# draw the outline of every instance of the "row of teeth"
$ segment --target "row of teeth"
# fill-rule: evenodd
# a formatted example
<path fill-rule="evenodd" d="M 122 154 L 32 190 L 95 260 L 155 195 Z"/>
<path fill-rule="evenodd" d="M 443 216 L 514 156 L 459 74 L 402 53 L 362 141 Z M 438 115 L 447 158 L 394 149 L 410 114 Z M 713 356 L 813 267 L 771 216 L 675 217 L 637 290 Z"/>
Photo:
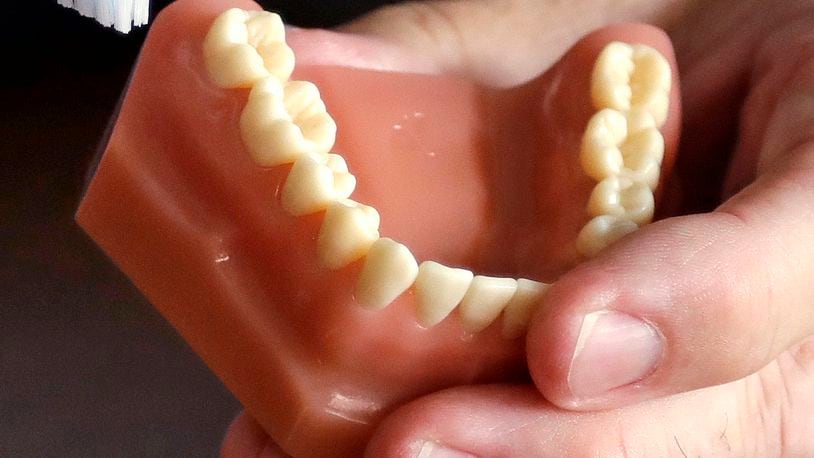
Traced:
<path fill-rule="evenodd" d="M 583 256 L 592 257 L 607 246 L 652 220 L 654 211 L 654 192 L 658 184 L 665 146 L 660 130 L 667 118 L 671 85 L 671 69 L 666 59 L 656 49 L 643 45 L 612 42 L 605 47 L 597 58 L 591 78 L 591 95 L 596 112 L 588 123 L 583 136 L 580 159 L 584 172 L 598 182 L 592 192 L 587 207 L 588 214 L 593 218 L 583 227 L 577 239 L 577 249 Z"/>
<path fill-rule="evenodd" d="M 292 216 L 301 216 L 325 212 L 317 243 L 319 260 L 324 267 L 335 270 L 364 259 L 354 296 L 359 304 L 370 309 L 383 309 L 411 288 L 415 298 L 417 319 L 422 326 L 431 327 L 441 322 L 456 309 L 465 331 L 475 333 L 485 329 L 503 314 L 502 331 L 505 338 L 517 338 L 525 333 L 534 305 L 539 302 L 549 285 L 526 279 L 503 278 L 475 275 L 469 270 L 445 266 L 433 261 L 418 262 L 406 246 L 379 234 L 380 216 L 376 209 L 350 199 L 357 183 L 342 156 L 330 153 L 336 139 L 336 124 L 328 113 L 316 86 L 308 81 L 288 81 L 294 68 L 294 54 L 285 42 L 285 29 L 280 17 L 273 13 L 230 9 L 216 19 L 204 41 L 204 57 L 211 78 L 219 87 L 252 89 L 240 119 L 240 129 L 243 142 L 256 163 L 265 167 L 292 164 L 281 194 L 281 205 Z"/>

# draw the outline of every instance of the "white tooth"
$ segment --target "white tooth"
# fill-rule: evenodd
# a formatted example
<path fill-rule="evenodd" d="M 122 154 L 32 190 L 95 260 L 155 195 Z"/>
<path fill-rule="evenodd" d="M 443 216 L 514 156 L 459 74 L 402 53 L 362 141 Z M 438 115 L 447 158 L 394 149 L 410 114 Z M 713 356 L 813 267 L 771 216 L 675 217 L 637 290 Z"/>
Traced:
<path fill-rule="evenodd" d="M 333 120 L 327 113 L 318 93 L 311 95 L 306 104 L 291 103 L 305 99 L 302 94 L 311 83 L 291 82 L 283 86 L 272 76 L 258 82 L 252 89 L 240 120 L 241 134 L 247 149 L 259 165 L 269 167 L 293 162 L 303 153 L 327 153 L 333 145 L 336 133 L 336 126 Z M 308 116 L 303 118 L 302 113 L 308 109 Z M 292 113 L 288 108 L 297 109 Z"/>
<path fill-rule="evenodd" d="M 418 320 L 421 325 L 427 327 L 432 327 L 444 320 L 461 301 L 466 293 L 473 278 L 473 272 L 464 269 L 448 267 L 433 261 L 425 261 L 420 265 L 414 289 L 416 294 Z"/>
<path fill-rule="evenodd" d="M 588 223 L 583 228 L 578 235 L 576 243 L 577 249 L 583 256 L 591 258 L 597 255 L 602 249 L 628 234 L 638 229 L 638 227 L 634 222 L 611 215 L 602 215 L 594 218 Z"/>
<path fill-rule="evenodd" d="M 339 269 L 364 256 L 379 237 L 379 231 L 380 217 L 377 211 L 372 207 L 347 199 L 331 203 L 327 209 L 317 241 L 318 251 L 322 265 L 330 269 Z"/>
<path fill-rule="evenodd" d="M 656 122 L 652 114 L 647 110 L 641 107 L 633 107 L 630 111 L 626 112 L 625 115 L 627 122 L 627 129 L 628 135 L 632 135 L 646 129 L 657 128 Z"/>
<path fill-rule="evenodd" d="M 285 44 L 285 27 L 279 15 L 265 11 L 253 11 L 249 13 L 249 18 L 246 22 L 246 26 L 248 38 L 248 44 L 255 48 L 263 60 L 266 68 L 270 74 L 282 82 L 287 81 L 293 71 L 295 64 L 294 52 Z"/>
<path fill-rule="evenodd" d="M 534 306 L 539 304 L 550 285 L 535 281 L 521 278 L 517 280 L 517 289 L 509 302 L 506 306 L 503 312 L 503 336 L 508 339 L 513 339 L 521 336 L 525 333 L 533 311 Z"/>
<path fill-rule="evenodd" d="M 584 133 L 580 158 L 584 173 L 600 182 L 605 177 L 618 175 L 622 170 L 624 161 L 619 147 L 627 136 L 627 121 L 624 115 L 618 111 L 610 109 L 603 109 L 593 115 L 589 121 Z"/>
<path fill-rule="evenodd" d="M 459 313 L 465 330 L 472 333 L 476 333 L 486 328 L 498 317 L 517 289 L 517 280 L 510 278 L 498 278 L 478 275 L 474 277 L 470 286 L 459 307 Z"/>
<path fill-rule="evenodd" d="M 657 127 L 661 127 L 667 118 L 671 85 L 671 67 L 666 58 L 658 51 L 651 47 L 637 44 L 634 48 L 633 60 L 635 64 L 635 68 L 630 80 L 630 86 L 632 91 L 631 106 L 645 108 L 652 114 L 656 121 Z"/>
<path fill-rule="evenodd" d="M 591 80 L 591 90 L 594 106 L 599 110 L 607 108 L 623 111 L 630 109 L 631 95 L 630 77 L 634 70 L 634 63 L 633 59 L 634 53 L 633 47 L 627 44 L 619 42 L 611 42 L 601 51 L 594 65 Z"/>
<path fill-rule="evenodd" d="M 654 209 L 654 199 L 652 190 L 645 183 L 634 181 L 624 177 L 609 177 L 598 183 L 591 194 L 588 205 L 588 213 L 593 216 L 610 215 L 633 221 L 640 226 L 652 220 Z"/>
<path fill-rule="evenodd" d="M 645 182 L 653 191 L 658 186 L 659 176 L 665 148 L 663 136 L 656 128 L 647 128 L 629 136 L 620 148 L 624 161 L 624 170 L 623 175 L 635 181 Z"/>
<path fill-rule="evenodd" d="M 355 298 L 361 306 L 371 309 L 382 309 L 391 303 L 412 285 L 418 275 L 418 266 L 414 257 L 407 247 L 388 238 L 379 238 L 369 249 L 355 291 Z"/>
<path fill-rule="evenodd" d="M 349 197 L 355 186 L 355 178 L 345 171 L 332 169 L 338 162 L 330 157 L 335 155 L 320 155 L 307 153 L 300 156 L 294 164 L 283 187 L 281 199 L 283 207 L 292 215 L 299 216 L 318 212 L 326 209 L 332 202 Z"/>

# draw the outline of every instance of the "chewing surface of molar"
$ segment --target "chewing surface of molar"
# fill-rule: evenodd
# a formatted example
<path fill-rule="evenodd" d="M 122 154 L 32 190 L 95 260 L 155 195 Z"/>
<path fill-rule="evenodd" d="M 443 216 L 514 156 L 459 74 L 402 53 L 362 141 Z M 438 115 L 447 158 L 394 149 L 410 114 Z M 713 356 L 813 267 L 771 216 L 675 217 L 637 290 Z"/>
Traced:
<path fill-rule="evenodd" d="M 330 269 L 337 269 L 345 266 L 363 257 L 379 237 L 379 231 L 380 217 L 378 212 L 372 207 L 358 203 L 349 199 L 331 203 L 325 213 L 324 219 L 317 240 L 318 251 L 322 265 Z"/>
<path fill-rule="evenodd" d="M 525 333 L 535 306 L 542 301 L 545 293 L 551 285 L 535 281 L 521 278 L 517 280 L 517 289 L 503 311 L 502 326 L 502 333 L 505 338 L 510 339 L 518 338 Z"/>
<path fill-rule="evenodd" d="M 623 157 L 624 167 L 622 174 L 632 180 L 645 183 L 653 190 L 657 189 L 665 148 L 663 136 L 655 127 L 649 127 L 629 135 L 620 149 Z"/>
<path fill-rule="evenodd" d="M 517 280 L 510 278 L 502 278 L 483 276 L 478 275 L 474 277 L 470 286 L 459 307 L 459 314 L 464 328 L 467 332 L 476 333 L 486 328 L 499 316 L 514 294 L 517 288 Z"/>
<path fill-rule="evenodd" d="M 640 226 L 651 221 L 654 213 L 654 199 L 653 192 L 647 184 L 624 177 L 610 177 L 603 180 L 596 185 L 589 199 L 587 210 L 591 216 L 611 215 L 632 221 Z"/>
<path fill-rule="evenodd" d="M 269 167 L 293 162 L 301 155 L 307 153 L 325 154 L 332 148 L 336 137 L 336 124 L 328 113 L 317 88 L 313 83 L 301 81 L 292 81 L 282 85 L 276 78 L 268 77 L 259 81 L 252 89 L 240 119 L 241 136 L 248 151 L 259 165 Z"/>
<path fill-rule="evenodd" d="M 416 296 L 417 317 L 420 324 L 426 327 L 432 327 L 445 319 L 463 299 L 474 277 L 472 272 L 464 269 L 448 267 L 433 261 L 425 261 L 420 266 L 414 289 Z"/>
<path fill-rule="evenodd" d="M 408 248 L 402 244 L 388 238 L 380 238 L 369 248 L 354 294 L 357 302 L 363 307 L 371 309 L 382 309 L 391 303 L 412 285 L 418 274 L 418 265 L 414 257 Z"/>
<path fill-rule="evenodd" d="M 214 22 L 205 38 L 203 46 L 206 66 L 212 79 L 218 86 L 226 88 L 248 88 L 264 77 L 272 76 L 284 83 L 290 76 L 294 67 L 294 53 L 285 43 L 285 30 L 282 21 L 278 15 L 263 11 L 249 11 L 233 8 L 221 14 Z"/>
<path fill-rule="evenodd" d="M 300 156 L 293 165 L 283 187 L 281 198 L 283 208 L 292 215 L 301 216 L 326 210 L 331 203 L 349 197 L 355 188 L 355 177 L 349 173 L 345 160 L 336 154 L 322 155 L 308 153 Z"/>
<path fill-rule="evenodd" d="M 587 125 L 583 137 L 580 158 L 582 167 L 586 174 L 598 182 L 607 177 L 619 175 L 624 167 L 624 159 L 620 147 L 628 136 L 627 120 L 621 112 L 611 109 L 603 109 L 592 116 Z"/>
<path fill-rule="evenodd" d="M 638 226 L 630 220 L 611 215 L 602 215 L 594 218 L 585 225 L 578 235 L 576 244 L 578 252 L 584 256 L 589 257 L 593 257 L 606 247 L 624 236 L 637 230 Z"/>

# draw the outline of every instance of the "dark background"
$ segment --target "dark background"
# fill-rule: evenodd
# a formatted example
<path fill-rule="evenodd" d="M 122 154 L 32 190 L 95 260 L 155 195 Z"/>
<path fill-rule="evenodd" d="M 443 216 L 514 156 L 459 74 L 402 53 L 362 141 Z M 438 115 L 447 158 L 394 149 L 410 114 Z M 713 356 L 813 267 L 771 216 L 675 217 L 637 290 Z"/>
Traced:
<path fill-rule="evenodd" d="M 0 16 L 0 211 L 0 457 L 143 456 L 214 456 L 228 424 L 241 408 L 238 403 L 172 329 L 72 221 L 83 188 L 86 172 L 122 91 L 147 29 L 136 29 L 129 35 L 119 34 L 50 1 L 4 0 Z M 302 26 L 328 26 L 338 24 L 387 1 L 304 0 L 261 2 L 266 8 L 281 12 L 287 22 Z M 152 1 L 151 18 L 170 1 Z"/>

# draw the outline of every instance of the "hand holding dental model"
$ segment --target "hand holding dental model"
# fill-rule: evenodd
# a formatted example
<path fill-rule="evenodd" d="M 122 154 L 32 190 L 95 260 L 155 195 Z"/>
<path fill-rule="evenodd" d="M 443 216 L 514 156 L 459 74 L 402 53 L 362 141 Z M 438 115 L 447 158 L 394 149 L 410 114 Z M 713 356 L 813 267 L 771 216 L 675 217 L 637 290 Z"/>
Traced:
<path fill-rule="evenodd" d="M 244 415 L 233 425 L 223 453 L 244 455 L 279 446 L 292 455 L 358 454 L 366 445 L 373 456 L 420 455 L 451 449 L 489 456 L 604 453 L 663 454 L 806 452 L 812 405 L 812 294 L 805 281 L 814 274 L 812 154 L 807 147 L 811 116 L 805 95 L 812 87 L 810 57 L 775 53 L 808 29 L 795 23 L 771 33 L 738 25 L 730 48 L 720 38 L 710 47 L 708 18 L 735 16 L 726 2 L 709 6 L 702 20 L 649 5 L 643 14 L 687 23 L 674 38 L 684 68 L 685 136 L 675 179 L 671 179 L 680 119 L 675 65 L 667 38 L 651 27 L 618 25 L 587 35 L 552 66 L 563 47 L 600 21 L 588 15 L 565 21 L 571 9 L 542 11 L 538 2 L 516 2 L 498 14 L 494 2 L 413 4 L 380 11 L 348 27 L 368 37 L 295 30 L 285 37 L 279 19 L 246 2 L 178 2 L 159 18 L 143 53 L 110 143 L 79 213 L 79 220 L 242 400 L 262 428 Z M 724 192 L 733 197 L 714 212 L 648 223 L 658 202 L 664 216 L 708 206 L 720 190 L 713 168 L 742 95 L 736 90 L 755 61 L 755 81 L 744 111 L 742 139 L 733 157 Z M 523 380 L 522 335 L 528 325 L 526 356 L 536 388 L 500 385 L 453 388 L 400 407 L 404 402 L 445 387 Z M 635 402 L 722 383 L 726 385 L 639 404 Z M 453 73 L 499 89 L 488 89 L 438 72 Z M 568 24 L 567 40 L 554 24 Z M 433 34 L 415 33 L 416 23 Z M 631 13 L 607 12 L 622 20 Z"/>

